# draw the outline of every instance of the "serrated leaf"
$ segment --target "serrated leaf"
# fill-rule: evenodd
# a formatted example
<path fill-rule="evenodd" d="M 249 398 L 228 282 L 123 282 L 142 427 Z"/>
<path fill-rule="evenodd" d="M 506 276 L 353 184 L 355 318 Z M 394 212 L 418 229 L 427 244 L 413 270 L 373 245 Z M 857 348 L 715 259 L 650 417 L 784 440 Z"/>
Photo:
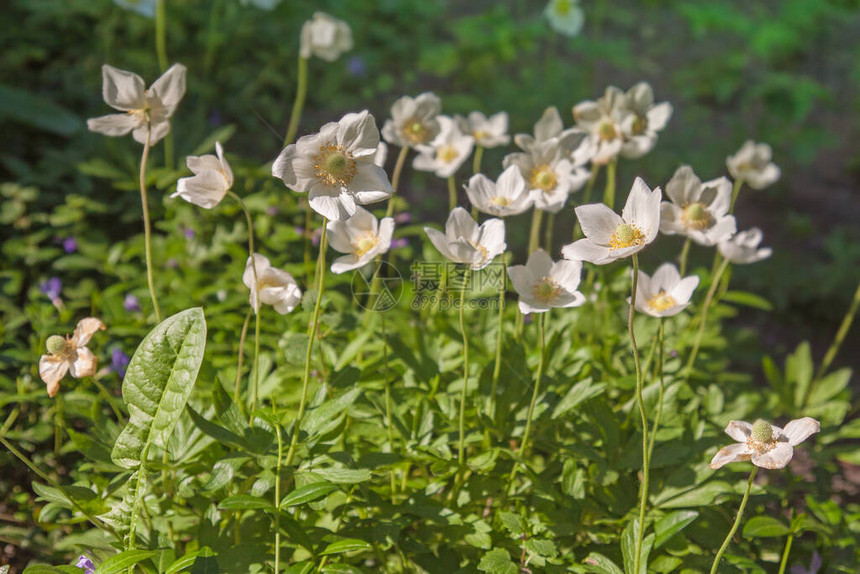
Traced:
<path fill-rule="evenodd" d="M 767 516 L 756 516 L 749 519 L 744 526 L 743 531 L 743 536 L 752 538 L 761 537 L 778 537 L 787 536 L 790 532 L 790 528 L 777 519 Z"/>
<path fill-rule="evenodd" d="M 368 550 L 372 548 L 372 546 L 366 542 L 358 539 L 344 539 L 327 545 L 323 551 L 318 554 L 321 556 L 331 555 L 361 550 Z"/>
<path fill-rule="evenodd" d="M 490 574 L 518 574 L 518 568 L 511 559 L 510 554 L 505 550 L 501 548 L 496 548 L 484 554 L 477 567 L 480 571 Z"/>
<path fill-rule="evenodd" d="M 517 514 L 511 512 L 503 511 L 499 513 L 499 517 L 503 525 L 513 537 L 518 538 L 527 532 L 527 525 L 524 519 Z"/>
<path fill-rule="evenodd" d="M 156 555 L 159 551 L 151 550 L 128 550 L 112 556 L 96 567 L 96 574 L 118 574 L 128 569 L 129 567 L 144 561 Z"/>
<path fill-rule="evenodd" d="M 338 488 L 337 485 L 327 482 L 318 482 L 303 486 L 286 495 L 281 502 L 281 507 L 288 507 L 319 500 Z"/>

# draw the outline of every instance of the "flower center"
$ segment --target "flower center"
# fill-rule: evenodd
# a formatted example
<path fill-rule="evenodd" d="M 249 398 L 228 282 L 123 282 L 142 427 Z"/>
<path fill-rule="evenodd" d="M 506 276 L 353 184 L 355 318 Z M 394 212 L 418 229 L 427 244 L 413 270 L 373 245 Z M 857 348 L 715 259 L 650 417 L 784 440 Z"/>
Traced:
<path fill-rule="evenodd" d="M 633 135 L 640 135 L 645 133 L 647 129 L 648 125 L 647 118 L 642 117 L 637 115 L 633 121 L 632 130 Z"/>
<path fill-rule="evenodd" d="M 482 130 L 478 130 L 473 133 L 474 138 L 479 142 L 489 137 L 490 134 L 487 132 Z"/>
<path fill-rule="evenodd" d="M 545 193 L 552 191 L 557 185 L 557 179 L 555 173 L 550 167 L 551 166 L 545 164 L 532 169 L 529 180 L 531 188 L 536 189 L 540 189 Z"/>
<path fill-rule="evenodd" d="M 351 182 L 357 172 L 356 163 L 351 152 L 338 145 L 327 143 L 319 147 L 319 152 L 313 156 L 313 166 L 315 175 L 330 187 L 345 187 Z"/>
<path fill-rule="evenodd" d="M 551 277 L 543 276 L 533 287 L 533 295 L 538 302 L 549 303 L 555 300 L 561 291 L 560 287 Z"/>
<path fill-rule="evenodd" d="M 486 260 L 488 256 L 488 249 L 479 243 L 469 241 L 470 245 L 476 249 L 481 253 L 481 260 L 482 262 Z"/>
<path fill-rule="evenodd" d="M 601 140 L 608 141 L 612 141 L 618 137 L 616 129 L 613 123 L 608 121 L 604 121 L 606 122 L 601 123 L 597 131 L 599 136 Z"/>
<path fill-rule="evenodd" d="M 497 206 L 504 207 L 509 206 L 512 202 L 512 200 L 504 196 L 498 196 L 491 198 L 490 203 Z"/>
<path fill-rule="evenodd" d="M 359 257 L 361 257 L 376 246 L 379 242 L 379 238 L 371 233 L 367 233 L 351 243 L 354 249 L 354 254 Z"/>
<path fill-rule="evenodd" d="M 445 163 L 450 163 L 456 159 L 459 155 L 457 149 L 453 146 L 449 144 L 446 144 L 437 149 L 437 158 L 441 161 Z"/>
<path fill-rule="evenodd" d="M 686 227 L 698 230 L 708 227 L 711 221 L 711 216 L 704 204 L 700 202 L 694 202 L 684 206 L 681 216 L 683 222 Z"/>
<path fill-rule="evenodd" d="M 776 442 L 771 425 L 766 421 L 760 419 L 755 421 L 752 427 L 751 436 L 747 439 L 747 444 L 750 449 L 760 453 L 768 452 L 775 446 Z"/>
<path fill-rule="evenodd" d="M 568 0 L 562 0 L 556 3 L 556 13 L 560 16 L 564 16 L 568 15 L 571 9 L 571 5 L 572 3 Z"/>
<path fill-rule="evenodd" d="M 657 295 L 656 295 L 647 301 L 648 307 L 654 311 L 661 312 L 668 310 L 676 305 L 676 300 L 670 295 L 661 289 Z"/>
<path fill-rule="evenodd" d="M 426 143 L 429 137 L 429 129 L 419 118 L 413 117 L 405 122 L 403 130 L 405 138 L 412 144 L 417 144 Z"/>
<path fill-rule="evenodd" d="M 609 244 L 611 250 L 626 248 L 643 244 L 645 239 L 643 232 L 635 225 L 625 223 L 621 223 L 617 227 L 615 231 L 610 237 Z"/>
<path fill-rule="evenodd" d="M 47 351 L 53 355 L 58 355 L 64 353 L 68 349 L 69 345 L 67 340 L 63 336 L 57 335 L 52 335 L 47 339 L 46 343 Z"/>

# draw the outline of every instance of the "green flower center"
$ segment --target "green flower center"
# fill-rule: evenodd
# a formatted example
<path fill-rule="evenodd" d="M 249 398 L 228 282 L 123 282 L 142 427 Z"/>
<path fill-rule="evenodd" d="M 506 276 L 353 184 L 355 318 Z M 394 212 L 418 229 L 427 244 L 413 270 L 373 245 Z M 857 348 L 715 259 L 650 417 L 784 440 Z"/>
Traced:
<path fill-rule="evenodd" d="M 371 233 L 367 233 L 351 243 L 354 249 L 354 254 L 359 257 L 361 257 L 376 246 L 379 242 L 379 238 Z"/>
<path fill-rule="evenodd" d="M 625 223 L 621 223 L 617 227 L 614 233 L 610 237 L 609 244 L 611 250 L 626 248 L 643 244 L 645 239 L 644 235 L 640 229 L 634 225 Z"/>
<path fill-rule="evenodd" d="M 598 129 L 598 135 L 600 139 L 606 141 L 610 141 L 615 140 L 618 136 L 617 131 L 613 123 L 608 121 L 601 123 Z"/>
<path fill-rule="evenodd" d="M 533 295 L 535 299 L 544 303 L 549 303 L 555 300 L 561 291 L 560 287 L 552 278 L 544 276 L 533 286 Z"/>
<path fill-rule="evenodd" d="M 704 204 L 700 202 L 695 202 L 685 205 L 683 208 L 681 218 L 685 226 L 696 230 L 700 230 L 708 227 L 711 221 L 711 216 Z"/>
<path fill-rule="evenodd" d="M 329 142 L 320 146 L 318 153 L 313 156 L 313 166 L 315 175 L 329 187 L 345 187 L 350 183 L 357 173 L 357 166 L 352 153 L 341 146 Z"/>
<path fill-rule="evenodd" d="M 637 115 L 633 121 L 632 130 L 633 135 L 641 135 L 645 133 L 648 126 L 648 122 L 646 118 Z"/>
<path fill-rule="evenodd" d="M 556 188 L 557 184 L 557 180 L 555 172 L 547 165 L 542 165 L 533 169 L 529 178 L 530 187 L 533 189 L 541 189 L 545 194 Z"/>
<path fill-rule="evenodd" d="M 751 438 L 762 443 L 767 443 L 773 441 L 773 429 L 769 422 L 759 419 L 753 423 L 751 434 Z"/>
<path fill-rule="evenodd" d="M 57 355 L 65 352 L 68 346 L 68 343 L 65 337 L 57 335 L 52 335 L 46 340 L 46 345 L 48 352 L 54 355 Z"/>
<path fill-rule="evenodd" d="M 403 132 L 406 140 L 412 145 L 426 143 L 429 139 L 430 131 L 421 119 L 414 117 L 406 121 L 404 124 Z"/>
<path fill-rule="evenodd" d="M 558 15 L 563 16 L 568 15 L 572 8 L 572 3 L 568 0 L 562 0 L 558 2 L 557 1 L 555 10 Z"/>
<path fill-rule="evenodd" d="M 490 201 L 491 204 L 502 207 L 507 207 L 513 202 L 509 198 L 502 196 L 495 196 Z"/>

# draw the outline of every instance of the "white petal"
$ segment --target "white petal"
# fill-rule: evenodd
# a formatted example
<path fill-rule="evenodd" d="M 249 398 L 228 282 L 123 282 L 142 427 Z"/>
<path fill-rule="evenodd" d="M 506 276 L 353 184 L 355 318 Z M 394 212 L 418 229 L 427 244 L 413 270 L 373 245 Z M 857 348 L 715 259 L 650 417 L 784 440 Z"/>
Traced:
<path fill-rule="evenodd" d="M 757 466 L 769 469 L 780 469 L 785 467 L 790 461 L 793 456 L 793 447 L 788 442 L 777 442 L 774 448 L 763 454 L 757 453 L 752 454 L 751 461 Z"/>
<path fill-rule="evenodd" d="M 207 170 L 201 172 L 194 176 L 179 179 L 177 183 L 177 191 L 171 197 L 178 196 L 191 203 L 209 210 L 219 204 L 228 191 L 227 183 L 222 174 L 216 171 Z"/>
<path fill-rule="evenodd" d="M 673 108 L 671 104 L 667 102 L 663 102 L 652 107 L 647 113 L 648 129 L 655 131 L 660 131 L 664 129 L 673 114 Z"/>
<path fill-rule="evenodd" d="M 97 369 L 97 358 L 87 347 L 80 347 L 76 350 L 75 359 L 69 366 L 69 370 L 71 375 L 76 378 L 81 378 L 91 376 L 95 374 Z"/>
<path fill-rule="evenodd" d="M 718 469 L 727 464 L 734 462 L 746 461 L 750 460 L 752 454 L 747 448 L 746 443 L 737 443 L 722 448 L 714 456 L 710 463 L 710 468 L 714 469 Z"/>
<path fill-rule="evenodd" d="M 653 281 L 655 284 L 655 291 L 659 291 L 661 289 L 668 292 L 678 284 L 681 279 L 680 274 L 676 266 L 671 263 L 663 263 L 656 271 L 653 276 Z"/>
<path fill-rule="evenodd" d="M 431 242 L 443 256 L 450 260 L 455 260 L 449 245 L 446 235 L 439 231 L 425 226 L 424 230 Z"/>
<path fill-rule="evenodd" d="M 450 214 L 446 224 L 446 236 L 450 242 L 462 239 L 468 242 L 477 242 L 480 236 L 479 227 L 468 211 L 461 207 L 456 207 Z"/>
<path fill-rule="evenodd" d="M 539 248 L 529 255 L 527 262 L 527 267 L 536 278 L 549 277 L 554 263 L 551 257 L 544 250 Z"/>
<path fill-rule="evenodd" d="M 374 117 L 365 110 L 357 114 L 353 113 L 345 115 L 338 123 L 337 143 L 341 145 L 353 153 L 356 158 L 364 155 L 375 154 L 379 143 L 379 132 Z"/>
<path fill-rule="evenodd" d="M 820 422 L 810 417 L 803 418 L 790 421 L 784 428 L 782 433 L 793 447 L 802 442 L 811 435 L 820 431 Z"/>
<path fill-rule="evenodd" d="M 167 110 L 166 114 L 169 118 L 184 95 L 186 90 L 186 67 L 181 64 L 174 64 L 160 77 L 152 84 L 149 91 L 155 96 Z"/>
<path fill-rule="evenodd" d="M 387 198 L 393 193 L 393 189 L 384 169 L 372 163 L 359 163 L 357 172 L 348 185 L 348 189 L 353 193 L 357 194 L 372 193 L 372 195 L 368 195 L 366 199 L 375 199 L 379 201 Z M 372 201 L 366 201 L 362 200 L 361 203 L 369 203 Z"/>
<path fill-rule="evenodd" d="M 684 305 L 688 304 L 693 293 L 700 282 L 700 278 L 694 275 L 683 278 L 677 284 L 670 292 L 671 295 L 679 305 Z"/>
<path fill-rule="evenodd" d="M 580 284 L 582 267 L 581 261 L 567 260 L 563 260 L 553 264 L 552 268 L 549 274 L 560 286 L 570 293 L 574 293 Z"/>
<path fill-rule="evenodd" d="M 563 129 L 563 124 L 557 108 L 553 106 L 546 109 L 539 121 L 535 125 L 535 138 L 538 142 L 550 139 L 558 135 Z"/>
<path fill-rule="evenodd" d="M 605 204 L 600 203 L 598 204 L 588 204 L 577 207 L 575 210 L 576 215 L 581 225 L 584 235 L 593 242 L 600 245 L 608 245 L 612 234 L 616 231 L 618 226 L 623 223 L 622 218 Z"/>
<path fill-rule="evenodd" d="M 209 155 L 197 156 L 186 156 L 186 166 L 195 174 L 208 170 L 219 172 L 222 166 L 218 157 L 208 154 Z"/>
<path fill-rule="evenodd" d="M 138 116 L 132 114 L 124 113 L 122 114 L 112 114 L 95 118 L 88 119 L 87 124 L 89 130 L 109 136 L 123 136 L 127 134 L 140 124 L 140 120 Z"/>
<path fill-rule="evenodd" d="M 730 437 L 739 442 L 746 442 L 751 435 L 752 429 L 752 424 L 744 421 L 733 421 L 735 420 L 729 422 L 729 423 L 725 429 L 725 431 Z"/>
<path fill-rule="evenodd" d="M 50 397 L 54 397 L 58 391 L 60 382 L 69 370 L 70 364 L 68 360 L 63 356 L 58 356 L 46 354 L 41 356 L 39 364 L 39 372 L 40 376 L 47 386 L 47 390 Z"/>
<path fill-rule="evenodd" d="M 533 273 L 524 265 L 516 265 L 514 266 L 508 267 L 507 271 L 514 289 L 521 297 L 530 295 L 536 281 Z"/>
<path fill-rule="evenodd" d="M 598 245 L 587 239 L 581 239 L 562 248 L 562 254 L 565 259 L 587 261 L 595 264 L 602 265 L 614 261 L 616 258 L 611 253 L 609 248 Z"/>
<path fill-rule="evenodd" d="M 683 165 L 677 169 L 670 181 L 666 185 L 666 194 L 675 205 L 682 206 L 698 199 L 696 194 L 702 185 L 701 181 L 695 174 L 689 165 Z"/>
<path fill-rule="evenodd" d="M 103 84 L 103 97 L 105 102 L 116 109 L 124 111 L 142 109 L 146 106 L 144 96 L 145 90 L 144 80 L 136 74 L 115 68 L 106 64 L 102 66 Z"/>

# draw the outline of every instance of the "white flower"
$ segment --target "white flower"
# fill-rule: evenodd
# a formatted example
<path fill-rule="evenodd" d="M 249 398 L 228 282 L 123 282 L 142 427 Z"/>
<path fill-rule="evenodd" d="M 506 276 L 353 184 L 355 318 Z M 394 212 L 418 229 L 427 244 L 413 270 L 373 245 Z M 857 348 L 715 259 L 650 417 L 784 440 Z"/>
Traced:
<path fill-rule="evenodd" d="M 723 177 L 702 183 L 689 166 L 681 166 L 666 186 L 666 195 L 672 200 L 661 203 L 661 216 L 660 231 L 667 235 L 678 234 L 687 236 L 701 245 L 712 246 L 728 238 L 736 232 L 736 222 L 734 217 L 728 214 L 731 202 L 732 184 L 727 178 Z"/>
<path fill-rule="evenodd" d="M 467 117 L 459 116 L 455 116 L 455 120 L 463 133 L 470 135 L 474 137 L 476 145 L 486 148 L 492 148 L 508 144 L 510 140 L 508 133 L 508 115 L 505 111 L 497 113 L 488 118 L 483 113 L 476 111 L 472 111 Z"/>
<path fill-rule="evenodd" d="M 441 101 L 438 96 L 430 92 L 425 92 L 415 98 L 404 96 L 397 100 L 391 108 L 392 118 L 385 121 L 382 131 L 382 136 L 388 143 L 402 147 L 415 147 L 422 144 L 428 144 L 438 135 L 440 128 L 437 118 L 441 110 Z"/>
<path fill-rule="evenodd" d="M 628 158 L 638 158 L 649 152 L 654 146 L 657 140 L 657 132 L 662 131 L 665 127 L 672 115 L 673 109 L 670 103 L 664 102 L 655 105 L 652 87 L 647 82 L 640 82 L 632 87 L 626 94 L 626 101 L 628 108 L 632 113 L 626 116 L 622 125 L 625 137 L 625 141 L 621 149 L 621 155 Z"/>
<path fill-rule="evenodd" d="M 660 203 L 662 195 L 659 187 L 651 191 L 641 178 L 636 178 L 620 217 L 605 204 L 590 204 L 577 207 L 575 211 L 581 225 L 585 238 L 563 247 L 562 254 L 567 259 L 582 260 L 601 265 L 635 254 L 653 241 L 658 232 L 660 221 Z"/>
<path fill-rule="evenodd" d="M 468 264 L 474 271 L 484 268 L 498 255 L 506 250 L 504 221 L 497 219 L 489 219 L 479 226 L 464 208 L 456 207 L 451 213 L 446 223 L 445 233 L 428 227 L 423 228 L 433 244 L 445 257 L 454 262 Z"/>
<path fill-rule="evenodd" d="M 391 196 L 393 190 L 384 170 L 374 163 L 379 141 L 379 133 L 373 117 L 366 111 L 346 114 L 340 121 L 325 124 L 318 133 L 302 137 L 295 143 L 284 148 L 273 164 L 272 173 L 297 193 L 309 192 L 310 207 L 329 220 L 340 220 L 350 218 L 355 212 L 355 205 L 372 203 L 384 200 Z"/>
<path fill-rule="evenodd" d="M 503 171 L 495 183 L 483 174 L 479 173 L 472 176 L 466 187 L 466 193 L 471 203 L 481 212 L 499 217 L 521 214 L 533 205 L 533 197 L 529 192 L 520 170 L 516 165 L 511 165 Z"/>
<path fill-rule="evenodd" d="M 314 55 L 326 61 L 334 61 L 343 53 L 353 49 L 352 33 L 348 24 L 323 12 L 316 12 L 311 20 L 306 21 L 302 27 L 300 41 L 300 57 L 307 59 Z"/>
<path fill-rule="evenodd" d="M 569 142 L 567 138 L 578 131 L 574 129 L 564 130 L 563 122 L 557 108 L 553 106 L 546 109 L 534 127 L 534 135 L 524 134 L 516 134 L 514 137 L 515 144 L 523 150 L 528 152 L 537 144 L 554 139 L 558 140 L 571 149 L 580 143 L 581 137 Z"/>
<path fill-rule="evenodd" d="M 194 173 L 193 177 L 180 178 L 177 182 L 177 191 L 171 195 L 171 198 L 180 197 L 191 203 L 209 210 L 219 203 L 231 188 L 233 183 L 233 173 L 223 154 L 223 149 L 219 141 L 215 145 L 217 155 L 187 156 L 186 163 L 189 169 Z"/>
<path fill-rule="evenodd" d="M 373 163 L 380 167 L 384 168 L 388 155 L 388 145 L 384 142 L 380 141 L 378 145 L 377 149 L 375 153 Z"/>
<path fill-rule="evenodd" d="M 345 221 L 332 221 L 327 224 L 331 247 L 337 251 L 346 255 L 338 258 L 334 261 L 331 267 L 332 272 L 338 274 L 359 268 L 371 261 L 378 255 L 387 252 L 390 247 L 394 226 L 394 218 L 386 217 L 380 221 L 370 212 L 358 206 L 354 215 Z"/>
<path fill-rule="evenodd" d="M 60 381 L 69 372 L 75 379 L 95 375 L 97 368 L 97 357 L 85 346 L 95 332 L 106 328 L 103 322 L 96 318 L 89 317 L 79 321 L 71 338 L 54 335 L 47 339 L 47 347 L 49 354 L 42 355 L 39 362 L 39 375 L 46 384 L 49 396 L 53 397 L 58 393 Z"/>
<path fill-rule="evenodd" d="M 809 417 L 790 421 L 783 429 L 760 419 L 753 424 L 742 421 L 730 421 L 725 432 L 738 443 L 720 449 L 709 464 L 712 469 L 717 469 L 731 462 L 750 461 L 756 466 L 769 469 L 782 469 L 791 461 L 794 448 L 811 435 L 820 431 L 820 422 Z"/>
<path fill-rule="evenodd" d="M 413 167 L 418 170 L 434 172 L 438 177 L 445 178 L 451 177 L 470 156 L 474 145 L 474 140 L 472 136 L 463 134 L 453 119 L 446 116 L 437 116 L 440 129 L 439 133 L 429 145 L 417 145 L 419 153 L 413 160 Z"/>
<path fill-rule="evenodd" d="M 577 290 L 581 277 L 582 263 L 578 261 L 562 260 L 555 263 L 545 251 L 538 249 L 530 255 L 526 265 L 511 266 L 508 271 L 511 281 L 519 296 L 519 309 L 524 314 L 545 312 L 554 307 L 577 307 L 587 302 L 585 296 Z"/>
<path fill-rule="evenodd" d="M 763 189 L 778 180 L 781 174 L 779 167 L 771 162 L 772 152 L 771 147 L 764 143 L 758 144 L 748 139 L 736 154 L 727 158 L 726 163 L 729 173 L 737 180 L 741 180 L 754 189 Z"/>
<path fill-rule="evenodd" d="M 588 133 L 590 142 L 594 150 L 593 162 L 597 164 L 606 164 L 620 153 L 625 141 L 624 125 L 633 114 L 629 108 L 626 95 L 618 88 L 611 86 L 606 89 L 603 97 L 595 101 L 584 101 L 573 107 L 573 116 L 578 128 Z"/>
<path fill-rule="evenodd" d="M 723 241 L 718 244 L 718 249 L 723 256 L 732 263 L 737 264 L 746 264 L 756 262 L 768 258 L 772 253 L 771 248 L 759 248 L 763 235 L 760 229 L 756 228 L 751 229 L 738 233 L 732 237 Z"/>
<path fill-rule="evenodd" d="M 637 283 L 636 300 L 636 310 L 654 317 L 670 317 L 679 313 L 690 304 L 690 299 L 699 282 L 699 276 L 689 276 L 682 279 L 677 268 L 672 263 L 665 263 L 657 269 L 652 278 L 640 270 Z"/>
<path fill-rule="evenodd" d="M 253 253 L 253 268 L 251 256 L 248 258 L 243 276 L 243 282 L 250 290 L 250 303 L 255 313 L 259 313 L 260 303 L 272 305 L 279 314 L 286 314 L 292 311 L 301 301 L 301 290 L 291 274 L 283 270 L 272 267 L 268 258 L 257 253 Z M 256 275 L 257 280 L 255 284 L 254 267 L 256 268 Z"/>
<path fill-rule="evenodd" d="M 89 119 L 87 123 L 89 130 L 111 136 L 122 136 L 131 132 L 137 143 L 146 144 L 148 129 L 150 132 L 150 144 L 154 145 L 170 131 L 169 121 L 186 90 L 186 67 L 180 64 L 174 64 L 146 90 L 141 77 L 133 73 L 121 70 L 105 64 L 102 68 L 104 101 L 110 106 L 125 113 L 115 114 Z"/>
<path fill-rule="evenodd" d="M 549 22 L 550 26 L 556 31 L 571 37 L 578 35 L 582 30 L 584 23 L 584 15 L 583 11 L 579 6 L 578 0 L 551 0 L 544 10 L 544 13 Z"/>
<path fill-rule="evenodd" d="M 582 167 L 581 155 L 570 153 L 570 145 L 575 141 L 581 143 L 585 136 L 580 132 L 576 134 L 569 134 L 561 138 L 553 138 L 533 143 L 527 152 L 515 152 L 505 157 L 502 164 L 506 167 L 517 166 L 525 179 L 526 185 L 534 200 L 534 208 L 555 213 L 562 209 L 570 193 L 581 189 L 589 177 L 589 172 Z M 584 146 L 578 146 L 578 150 Z"/>

